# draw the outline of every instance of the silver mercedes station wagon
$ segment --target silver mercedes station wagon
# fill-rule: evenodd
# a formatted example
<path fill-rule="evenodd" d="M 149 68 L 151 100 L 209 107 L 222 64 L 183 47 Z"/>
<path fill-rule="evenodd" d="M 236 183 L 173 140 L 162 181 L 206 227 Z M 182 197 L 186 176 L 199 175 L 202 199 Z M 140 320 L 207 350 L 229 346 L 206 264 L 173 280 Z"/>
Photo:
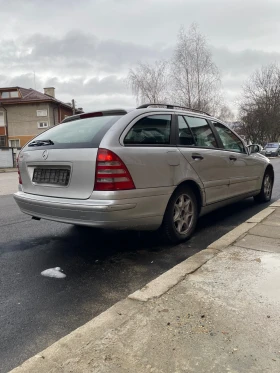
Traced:
<path fill-rule="evenodd" d="M 266 202 L 271 199 L 274 177 L 273 167 L 268 159 L 259 153 L 260 149 L 258 145 L 246 146 L 240 137 L 220 121 L 205 113 L 171 105 L 147 104 L 130 111 L 120 109 L 92 112 L 68 117 L 60 124 L 42 133 L 26 145 L 21 151 L 18 158 L 19 190 L 14 197 L 21 211 L 38 220 L 45 219 L 77 225 L 114 229 L 159 230 L 167 240 L 175 243 L 187 239 L 194 231 L 198 217 L 215 209 L 248 197 L 254 197 L 257 202 Z"/>

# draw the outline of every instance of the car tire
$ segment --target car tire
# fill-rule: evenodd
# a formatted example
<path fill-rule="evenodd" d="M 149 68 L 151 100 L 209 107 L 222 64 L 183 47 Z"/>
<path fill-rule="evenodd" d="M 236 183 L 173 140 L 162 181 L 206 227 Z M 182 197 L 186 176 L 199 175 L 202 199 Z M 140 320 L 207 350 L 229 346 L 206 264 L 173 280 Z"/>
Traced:
<path fill-rule="evenodd" d="M 254 197 L 255 202 L 260 203 L 262 203 L 269 202 L 271 199 L 273 184 L 273 175 L 271 171 L 267 170 L 265 173 L 262 184 L 262 187 L 260 193 Z"/>
<path fill-rule="evenodd" d="M 182 186 L 175 190 L 168 203 L 163 220 L 162 225 L 159 231 L 162 238 L 167 241 L 174 244 L 182 242 L 190 238 L 196 226 L 198 217 L 198 202 L 196 197 L 193 191 L 190 187 L 186 186 Z"/>

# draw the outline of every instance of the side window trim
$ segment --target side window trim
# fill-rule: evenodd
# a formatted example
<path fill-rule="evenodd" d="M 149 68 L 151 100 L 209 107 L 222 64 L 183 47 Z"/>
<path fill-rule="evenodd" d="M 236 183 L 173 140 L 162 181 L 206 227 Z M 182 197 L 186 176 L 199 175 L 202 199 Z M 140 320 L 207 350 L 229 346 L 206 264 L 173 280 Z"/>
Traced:
<path fill-rule="evenodd" d="M 174 117 L 174 125 L 175 137 L 174 141 L 175 139 L 175 146 L 179 146 L 179 127 L 178 120 L 179 114 L 175 114 Z"/>
<path fill-rule="evenodd" d="M 177 142 L 177 138 L 178 130 L 177 132 L 178 125 L 178 121 L 176 117 L 176 114 L 172 113 L 171 116 L 171 121 L 170 138 L 170 144 L 168 145 L 175 146 L 176 146 Z"/>
<path fill-rule="evenodd" d="M 174 124 L 175 140 L 174 145 L 178 147 L 178 146 L 183 147 L 189 147 L 193 148 L 197 147 L 197 146 L 194 135 L 189 125 L 185 119 L 183 114 L 175 114 L 174 117 Z M 195 145 L 184 145 L 180 144 L 179 133 L 179 117 L 182 117 L 187 127 L 190 131 L 194 141 Z"/>
<path fill-rule="evenodd" d="M 185 117 L 185 116 L 182 115 L 183 120 L 185 121 L 186 125 L 188 128 L 193 138 L 194 143 L 195 145 L 193 146 L 197 147 L 197 142 L 195 138 L 194 134 Z"/>
<path fill-rule="evenodd" d="M 211 128 L 217 143 L 218 147 L 218 149 L 223 150 L 225 150 L 223 143 L 218 133 L 218 132 L 212 122 L 212 121 L 207 118 L 207 121 L 210 127 Z"/>

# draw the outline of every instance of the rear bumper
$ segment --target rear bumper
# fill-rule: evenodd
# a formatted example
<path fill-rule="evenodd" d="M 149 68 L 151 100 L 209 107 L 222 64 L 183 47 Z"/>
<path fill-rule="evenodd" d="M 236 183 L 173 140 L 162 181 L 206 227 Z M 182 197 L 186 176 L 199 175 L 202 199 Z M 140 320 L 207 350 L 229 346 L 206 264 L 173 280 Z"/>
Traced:
<path fill-rule="evenodd" d="M 34 195 L 20 191 L 14 194 L 14 198 L 22 212 L 35 217 L 72 224 L 117 229 L 142 229 L 149 230 L 156 229 L 161 225 L 162 219 L 171 194 L 166 194 L 125 199 L 95 200 L 93 199 L 81 200 L 57 198 Z"/>

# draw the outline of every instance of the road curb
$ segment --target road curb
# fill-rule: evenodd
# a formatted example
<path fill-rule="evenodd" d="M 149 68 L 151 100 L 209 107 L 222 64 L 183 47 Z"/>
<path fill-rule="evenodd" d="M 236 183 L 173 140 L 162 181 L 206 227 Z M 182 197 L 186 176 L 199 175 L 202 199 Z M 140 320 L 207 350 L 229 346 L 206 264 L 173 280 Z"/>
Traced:
<path fill-rule="evenodd" d="M 261 211 L 246 221 L 248 223 L 259 223 L 267 217 L 276 210 L 274 209 L 276 208 L 272 208 L 270 205 L 269 207 Z M 280 207 L 280 204 L 279 205 Z"/>
<path fill-rule="evenodd" d="M 211 244 L 205 249 L 194 255 L 161 275 L 140 289 L 128 296 L 129 299 L 145 302 L 154 298 L 157 298 L 161 296 L 184 279 L 187 275 L 192 273 L 198 269 L 204 264 L 218 254 L 218 252 L 224 249 L 232 244 L 251 229 L 275 211 L 275 208 L 269 207 L 263 210 L 249 219 L 244 223 L 235 228 L 219 239 Z M 280 207 L 280 199 L 278 202 Z"/>
<path fill-rule="evenodd" d="M 269 207 L 263 210 L 249 219 L 248 220 L 232 230 L 208 246 L 208 249 L 224 250 L 235 242 L 242 236 L 245 234 L 268 216 L 275 211 L 275 208 L 271 208 L 269 205 Z"/>
<path fill-rule="evenodd" d="M 128 296 L 129 299 L 145 302 L 154 298 L 158 298 L 168 291 L 173 287 L 183 280 L 184 280 L 187 275 L 193 273 L 208 261 L 218 254 L 219 250 L 213 249 L 205 249 L 187 259 L 161 275 L 141 289 Z"/>

